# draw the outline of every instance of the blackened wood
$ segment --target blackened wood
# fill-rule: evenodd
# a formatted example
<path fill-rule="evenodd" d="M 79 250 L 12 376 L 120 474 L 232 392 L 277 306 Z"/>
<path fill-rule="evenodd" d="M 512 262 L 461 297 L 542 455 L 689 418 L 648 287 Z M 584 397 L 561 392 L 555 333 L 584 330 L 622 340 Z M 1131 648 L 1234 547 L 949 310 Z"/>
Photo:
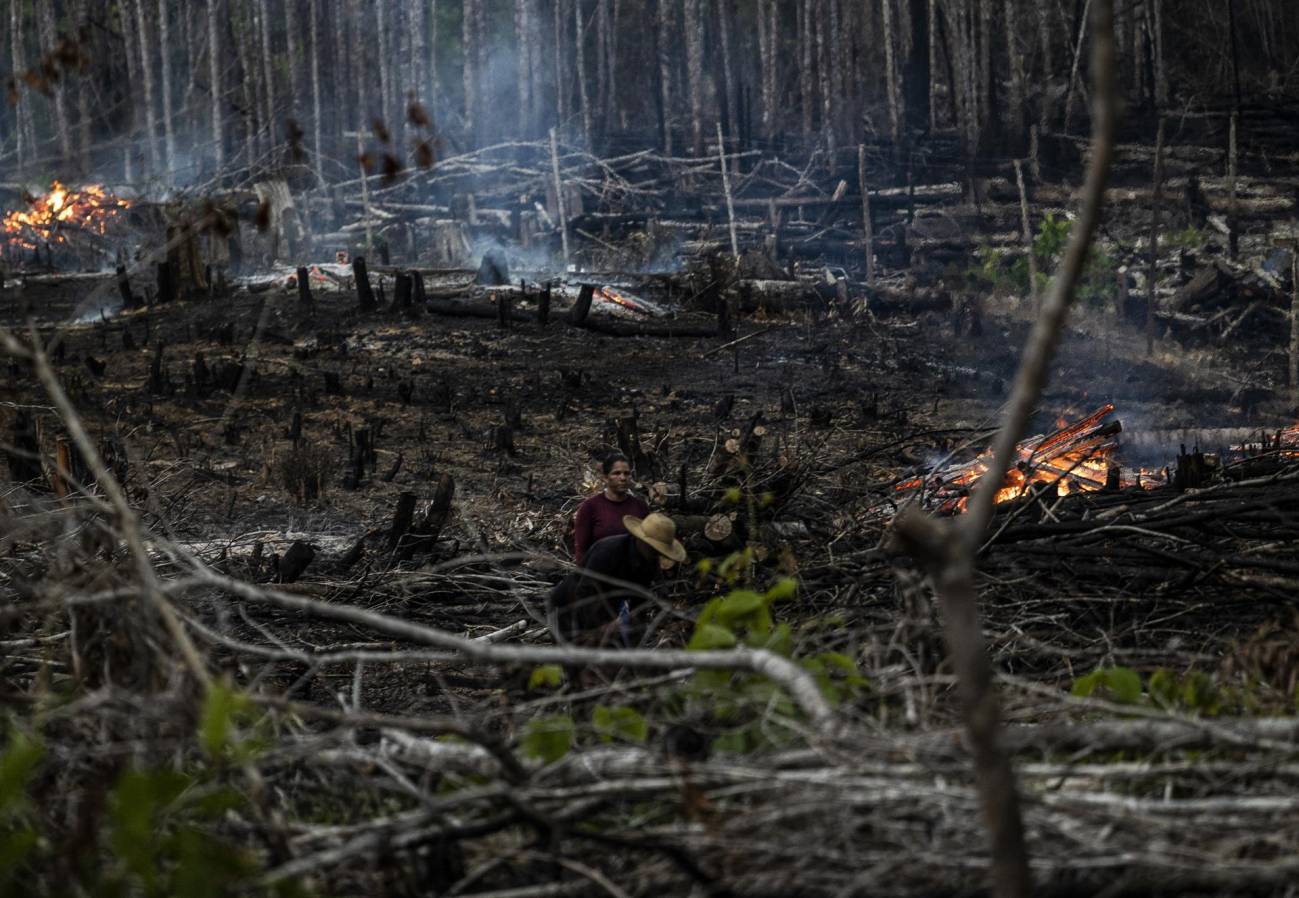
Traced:
<path fill-rule="evenodd" d="M 302 426 L 303 422 L 301 410 L 294 410 L 292 414 L 291 421 L 287 434 L 288 439 L 292 442 L 295 447 L 300 443 L 302 436 Z"/>
<path fill-rule="evenodd" d="M 390 551 L 397 549 L 411 529 L 413 523 L 416 500 L 414 493 L 404 490 L 399 496 L 392 523 L 389 531 L 388 546 Z"/>
<path fill-rule="evenodd" d="M 359 306 L 362 311 L 373 311 L 378 308 L 378 303 L 368 277 L 366 262 L 364 257 L 358 256 L 353 260 L 353 271 L 355 280 Z"/>
<path fill-rule="evenodd" d="M 176 299 L 176 280 L 173 266 L 170 260 L 156 263 L 157 291 L 157 301 L 161 303 L 167 303 Z"/>
<path fill-rule="evenodd" d="M 551 285 L 548 282 L 538 298 L 538 306 L 537 319 L 539 324 L 544 327 L 548 325 L 551 307 L 552 295 Z"/>
<path fill-rule="evenodd" d="M 510 322 L 513 310 L 513 299 L 511 295 L 507 293 L 499 293 L 496 297 L 497 321 L 499 327 L 504 329 L 509 327 Z"/>
<path fill-rule="evenodd" d="M 512 428 L 507 425 L 498 425 L 492 429 L 492 441 L 493 449 L 498 452 L 503 452 L 508 456 L 512 457 L 517 453 L 514 445 L 514 432 Z"/>
<path fill-rule="evenodd" d="M 397 273 L 395 283 L 393 305 L 395 309 L 406 310 L 411 309 L 413 294 L 413 279 L 409 273 Z"/>
<path fill-rule="evenodd" d="M 580 288 L 578 297 L 570 311 L 570 323 L 576 326 L 584 326 L 588 318 L 594 296 L 594 287 L 590 284 L 583 284 Z"/>
<path fill-rule="evenodd" d="M 311 305 L 313 301 L 310 284 L 309 273 L 307 267 L 298 267 L 296 275 L 298 299 L 299 303 L 305 306 Z"/>
<path fill-rule="evenodd" d="M 340 395 L 344 393 L 339 372 L 338 371 L 323 371 L 324 387 L 326 393 L 332 395 Z"/>
<path fill-rule="evenodd" d="M 428 296 L 422 272 L 413 269 L 409 272 L 412 279 L 413 294 L 413 298 L 415 302 L 419 307 L 423 307 L 428 301 Z"/>
<path fill-rule="evenodd" d="M 136 299 L 131 290 L 129 279 L 125 265 L 119 265 L 116 269 L 116 277 L 118 289 L 123 303 L 123 307 L 130 310 L 136 306 Z"/>
<path fill-rule="evenodd" d="M 314 548 L 304 541 L 299 540 L 294 542 L 278 561 L 276 581 L 280 583 L 291 583 L 296 582 L 314 558 L 315 554 Z"/>

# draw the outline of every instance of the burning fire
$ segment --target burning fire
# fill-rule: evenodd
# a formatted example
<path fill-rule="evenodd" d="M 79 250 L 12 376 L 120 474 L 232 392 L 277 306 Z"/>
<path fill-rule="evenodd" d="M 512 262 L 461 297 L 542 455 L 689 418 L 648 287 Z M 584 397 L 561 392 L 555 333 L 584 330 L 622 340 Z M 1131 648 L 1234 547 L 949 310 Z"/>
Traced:
<path fill-rule="evenodd" d="M 79 190 L 73 190 L 54 180 L 50 193 L 43 196 L 30 198 L 30 209 L 8 212 L 3 219 L 3 229 L 11 246 L 33 250 L 42 244 L 63 243 L 66 239 L 66 231 L 75 230 L 103 236 L 109 223 L 131 205 L 129 201 L 109 194 L 99 185 L 88 185 Z"/>
<path fill-rule="evenodd" d="M 1058 495 L 1098 491 L 1108 486 L 1117 488 L 1148 483 L 1151 479 L 1149 472 L 1140 471 L 1135 481 L 1123 479 L 1114 459 L 1122 423 L 1104 420 L 1115 411 L 1113 404 L 1107 404 L 1072 424 L 1061 422 L 1057 431 L 1023 440 L 1016 448 L 1016 463 L 1008 472 L 994 500 L 999 504 L 1024 496 L 1034 484 L 1054 485 Z M 968 463 L 943 469 L 927 478 L 913 478 L 896 485 L 899 491 L 926 489 L 940 504 L 940 511 L 957 513 L 965 511 L 969 492 L 977 481 L 986 474 L 993 460 L 990 448 Z"/>

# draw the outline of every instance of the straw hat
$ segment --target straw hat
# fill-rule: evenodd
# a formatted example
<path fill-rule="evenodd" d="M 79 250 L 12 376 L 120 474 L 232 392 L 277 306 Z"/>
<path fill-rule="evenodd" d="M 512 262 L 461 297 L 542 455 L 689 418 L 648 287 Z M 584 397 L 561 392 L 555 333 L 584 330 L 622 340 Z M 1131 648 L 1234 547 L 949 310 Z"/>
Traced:
<path fill-rule="evenodd" d="M 687 557 L 687 550 L 676 538 L 676 525 L 669 516 L 659 513 L 653 513 L 642 519 L 629 515 L 623 517 L 622 522 L 630 534 L 651 547 L 664 557 L 676 562 L 684 562 Z"/>

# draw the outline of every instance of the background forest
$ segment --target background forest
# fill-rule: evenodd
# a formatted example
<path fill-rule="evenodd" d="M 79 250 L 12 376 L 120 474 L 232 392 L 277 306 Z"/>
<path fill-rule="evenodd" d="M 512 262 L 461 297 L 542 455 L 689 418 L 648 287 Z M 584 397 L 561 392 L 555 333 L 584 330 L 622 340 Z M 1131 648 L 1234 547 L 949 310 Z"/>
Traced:
<path fill-rule="evenodd" d="M 1034 124 L 1042 132 L 1087 129 L 1087 0 L 807 0 L 379 0 L 121 0 L 10 0 L 0 23 L 9 101 L 0 112 L 0 158 L 8 169 L 32 176 L 78 172 L 131 180 L 146 175 L 185 184 L 305 159 L 320 180 L 354 175 L 358 127 L 404 165 L 494 142 L 538 138 L 556 126 L 562 139 L 598 151 L 625 143 L 698 156 L 719 121 L 728 137 L 750 146 L 798 141 L 855 146 L 863 133 L 921 147 L 929 134 L 955 131 L 968 155 L 1024 154 Z M 1123 0 L 1115 5 L 1119 88 L 1130 109 L 1189 114 L 1251 104 L 1285 105 L 1298 93 L 1299 5 L 1281 0 Z M 1151 119 L 1128 114 L 1128 128 Z M 428 114 L 408 111 L 417 100 Z"/>

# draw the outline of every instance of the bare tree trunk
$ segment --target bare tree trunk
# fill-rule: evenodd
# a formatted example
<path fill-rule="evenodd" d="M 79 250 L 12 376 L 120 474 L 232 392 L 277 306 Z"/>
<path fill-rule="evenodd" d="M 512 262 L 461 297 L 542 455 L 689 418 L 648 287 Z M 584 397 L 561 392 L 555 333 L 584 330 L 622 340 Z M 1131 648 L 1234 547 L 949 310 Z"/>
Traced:
<path fill-rule="evenodd" d="M 1054 73 L 1054 65 L 1052 53 L 1051 26 L 1051 4 L 1047 2 L 1034 3 L 1037 10 L 1037 16 L 1040 51 L 1042 60 L 1041 83 L 1043 89 L 1039 117 L 1039 129 L 1045 133 L 1049 125 L 1051 114 L 1051 105 L 1049 101 L 1051 81 Z"/>
<path fill-rule="evenodd" d="M 596 97 L 594 101 L 595 112 L 599 114 L 601 132 L 607 132 L 608 128 L 610 104 L 608 90 L 608 42 L 609 20 L 608 0 L 595 0 L 594 16 L 596 45 L 595 49 L 596 61 L 595 67 L 596 75 Z"/>
<path fill-rule="evenodd" d="M 1227 218 L 1228 230 L 1229 257 L 1234 260 L 1238 253 L 1238 146 L 1237 141 L 1239 114 L 1234 108 L 1230 114 L 1229 127 L 1228 168 L 1229 202 Z"/>
<path fill-rule="evenodd" d="M 1167 107 L 1169 96 L 1169 85 L 1165 59 L 1165 48 L 1163 34 L 1163 0 L 1146 0 L 1151 4 L 1152 13 L 1155 79 L 1155 92 L 1156 104 L 1161 111 Z"/>
<path fill-rule="evenodd" d="M 286 115 L 294 121 L 298 121 L 298 105 L 301 95 L 301 76 L 297 43 L 297 34 L 301 27 L 298 5 L 298 0 L 284 0 L 285 44 L 289 79 L 288 98 Z"/>
<path fill-rule="evenodd" d="M 224 150 L 224 125 L 222 104 L 223 98 L 223 91 L 221 75 L 221 57 L 219 17 L 219 0 L 207 0 L 208 51 L 212 133 L 215 168 L 219 175 L 225 163 Z"/>
<path fill-rule="evenodd" d="M 813 71 L 813 61 L 814 39 L 812 21 L 812 0 L 797 4 L 799 15 L 799 23 L 798 36 L 800 51 L 799 83 L 802 118 L 802 131 L 805 136 L 811 136 L 813 129 L 814 92 Z"/>
<path fill-rule="evenodd" d="M 826 129 L 832 145 L 842 120 L 843 105 L 847 100 L 843 68 L 842 31 L 839 7 L 840 0 L 824 0 L 825 23 L 827 31 L 828 51 L 828 79 L 823 76 L 822 83 L 829 83 L 831 97 L 830 101 L 823 104 L 826 112 Z"/>
<path fill-rule="evenodd" d="M 429 14 L 430 18 L 429 55 L 428 66 L 430 106 L 435 110 L 441 89 L 440 74 L 438 70 L 438 43 L 439 35 L 438 0 L 430 0 Z M 536 85 L 534 81 L 534 103 L 536 100 Z M 533 44 L 534 53 L 537 53 L 535 40 Z"/>
<path fill-rule="evenodd" d="M 264 112 L 263 128 L 267 149 L 273 151 L 276 142 L 275 111 L 275 94 L 268 0 L 257 0 L 256 14 L 257 30 L 260 38 L 263 88 Z"/>
<path fill-rule="evenodd" d="M 138 28 L 138 35 L 144 96 L 147 146 L 153 174 L 159 173 L 161 163 L 158 152 L 157 135 L 157 126 L 155 110 L 153 70 L 150 47 L 150 31 L 146 17 L 144 0 L 135 0 L 135 9 Z"/>
<path fill-rule="evenodd" d="M 1147 290 L 1146 329 L 1147 355 L 1153 354 L 1154 336 L 1154 313 L 1156 300 L 1159 229 L 1162 209 L 1163 169 L 1163 147 L 1165 132 L 1165 120 L 1161 114 L 1158 126 L 1154 161 L 1152 215 L 1149 236 L 1149 248 Z"/>
<path fill-rule="evenodd" d="M 236 53 L 242 73 L 240 81 L 243 97 L 245 133 L 244 138 L 246 158 L 245 165 L 251 169 L 257 158 L 258 123 L 260 112 L 257 73 L 252 63 L 253 52 L 249 45 L 256 30 L 255 16 L 251 8 L 244 8 L 243 12 L 247 17 L 247 23 L 241 23 L 243 27 L 233 32 Z"/>
<path fill-rule="evenodd" d="M 476 27 L 478 19 L 475 6 L 482 0 L 463 0 L 462 19 L 463 77 L 464 99 L 464 123 L 467 140 L 473 145 L 477 142 L 479 100 L 479 77 L 477 43 L 478 37 Z"/>
<path fill-rule="evenodd" d="M 727 113 L 727 130 L 732 136 L 739 137 L 739 105 L 740 99 L 737 88 L 732 46 L 733 32 L 732 0 L 717 0 L 718 29 L 721 48 L 722 70 L 723 77 L 721 86 L 725 99 L 724 106 Z"/>
<path fill-rule="evenodd" d="M 372 5 L 375 15 L 375 22 L 377 34 L 377 57 L 375 61 L 379 83 L 379 115 L 391 135 L 396 133 L 396 123 L 393 112 L 392 58 L 391 45 L 391 11 L 388 0 L 375 0 Z"/>
<path fill-rule="evenodd" d="M 816 52 L 819 85 L 821 97 L 821 115 L 822 137 L 832 164 L 835 146 L 835 136 L 833 126 L 833 111 L 836 98 L 833 92 L 830 71 L 831 66 L 829 42 L 827 38 L 827 7 L 832 0 L 816 0 L 811 15 L 815 18 Z"/>
<path fill-rule="evenodd" d="M 607 43 L 609 58 L 608 91 L 609 105 L 607 120 L 622 129 L 623 106 L 618 102 L 618 74 L 620 22 L 622 22 L 622 0 L 612 0 L 610 28 Z"/>
<path fill-rule="evenodd" d="M 1015 159 L 1013 164 L 1020 201 L 1022 239 L 1025 251 L 1029 275 L 1029 297 L 1033 308 L 1036 313 L 1039 309 L 1037 281 L 1038 277 L 1037 262 L 1034 249 L 1034 239 L 1028 210 L 1027 193 L 1024 180 L 1021 160 Z"/>
<path fill-rule="evenodd" d="M 61 160 L 66 164 L 72 160 L 72 146 L 66 106 L 66 80 L 59 77 L 48 88 L 52 95 L 54 110 L 54 123 L 60 151 Z M 45 58 L 50 58 L 55 52 L 56 41 L 55 8 L 54 0 L 44 0 L 36 5 L 38 15 L 37 19 L 41 48 Z"/>
<path fill-rule="evenodd" d="M 551 128 L 549 134 L 552 168 L 553 183 L 556 195 L 556 203 L 561 233 L 561 241 L 566 271 L 570 258 L 567 225 L 567 204 L 561 176 L 556 128 Z"/>
<path fill-rule="evenodd" d="M 90 96 L 91 92 L 87 76 L 83 73 L 77 77 L 77 144 L 78 169 L 83 174 L 90 172 L 91 162 L 90 156 L 92 116 L 90 106 Z M 87 0 L 77 0 L 75 7 L 75 17 L 78 30 L 87 24 Z"/>
<path fill-rule="evenodd" d="M 928 0 L 928 31 L 929 63 L 930 69 L 927 86 L 928 92 L 928 119 L 930 132 L 937 132 L 937 112 L 936 89 L 938 80 L 934 73 L 937 62 L 937 17 L 936 0 Z"/>
<path fill-rule="evenodd" d="M 331 104 L 331 123 L 332 147 L 340 158 L 348 154 L 350 144 L 345 133 L 350 124 L 354 121 L 355 111 L 362 106 L 362 97 L 357 91 L 357 80 L 352 71 L 354 67 L 348 48 L 354 49 L 360 40 L 349 0 L 332 0 L 333 16 L 332 27 L 334 60 L 329 69 L 334 85 L 335 102 Z"/>
<path fill-rule="evenodd" d="M 1018 0 L 1004 0 L 1004 17 L 1009 73 L 1009 94 L 1006 106 L 1006 134 L 1011 147 L 1017 152 L 1022 152 L 1026 127 L 1024 114 L 1025 96 L 1025 77 L 1023 65 L 1024 54 L 1019 45 L 1019 29 Z"/>
<path fill-rule="evenodd" d="M 574 42 L 579 101 L 581 105 L 584 146 L 588 151 L 592 148 L 592 115 L 587 80 L 582 4 L 582 0 L 574 0 Z"/>
<path fill-rule="evenodd" d="M 23 20 L 23 0 L 11 0 L 10 11 L 12 76 L 17 87 L 16 91 L 15 112 L 18 168 L 20 172 L 25 170 L 29 160 L 36 152 L 34 121 L 31 109 L 31 97 L 22 80 L 26 69 L 24 49 Z"/>
<path fill-rule="evenodd" d="M 663 120 L 663 148 L 665 155 L 670 157 L 673 153 L 671 120 L 672 114 L 672 64 L 671 47 L 675 44 L 673 5 L 673 0 L 657 0 L 658 33 L 657 38 L 660 96 Z"/>
<path fill-rule="evenodd" d="M 123 161 L 124 179 L 129 182 L 135 178 L 134 142 L 138 132 L 140 116 L 137 95 L 141 85 L 140 59 L 136 41 L 138 37 L 136 26 L 132 19 L 132 9 L 130 0 L 125 0 L 118 8 L 119 19 L 123 41 L 123 49 L 127 62 L 128 88 L 126 95 L 130 97 L 129 128 L 130 139 L 125 143 Z"/>
<path fill-rule="evenodd" d="M 720 120 L 717 125 L 717 135 L 719 146 L 719 157 L 724 193 L 727 205 L 730 242 L 733 257 L 739 261 L 738 242 L 735 219 L 733 197 L 726 159 L 726 145 Z"/>
<path fill-rule="evenodd" d="M 769 71 L 774 62 L 776 34 L 769 30 L 768 21 L 769 0 L 758 0 L 757 22 L 758 30 L 760 90 L 762 135 L 767 138 L 771 138 L 773 106 L 772 85 L 769 80 Z"/>
<path fill-rule="evenodd" d="M 881 0 L 882 24 L 882 38 L 885 54 L 885 77 L 890 127 L 890 138 L 896 151 L 900 144 L 901 116 L 899 105 L 898 88 L 895 64 L 893 14 L 892 7 L 894 0 Z"/>
<path fill-rule="evenodd" d="M 996 133 L 998 123 L 994 119 L 993 108 L 992 45 L 993 9 L 992 0 L 979 0 L 978 9 L 978 108 L 977 119 L 985 125 L 981 130 L 981 138 Z"/>
<path fill-rule="evenodd" d="M 515 0 L 515 28 L 518 51 L 517 87 L 520 117 L 520 137 L 529 138 L 532 132 L 531 113 L 533 105 L 532 92 L 531 51 L 530 0 Z"/>
<path fill-rule="evenodd" d="M 171 94 L 172 90 L 171 55 L 171 47 L 167 0 L 158 0 L 159 41 L 161 68 L 163 124 L 166 166 L 169 178 L 174 180 L 176 169 L 176 152 L 174 126 Z"/>
<path fill-rule="evenodd" d="M 1076 42 L 1074 46 L 1073 58 L 1066 95 L 1063 129 L 1066 134 L 1069 130 L 1073 103 L 1074 89 L 1078 77 L 1079 65 L 1083 45 L 1086 34 L 1087 20 L 1087 14 L 1092 0 L 1086 0 L 1081 18 Z"/>
<path fill-rule="evenodd" d="M 310 44 L 310 70 L 312 97 L 313 141 L 313 167 L 318 185 L 323 185 L 322 114 L 320 70 L 320 39 L 319 0 L 310 0 L 308 33 Z"/>
<path fill-rule="evenodd" d="M 691 131 L 691 153 L 696 156 L 701 156 L 703 151 L 703 47 L 702 22 L 700 16 L 700 0 L 685 0 L 684 7 L 683 35 L 686 49 L 686 69 Z"/>
<path fill-rule="evenodd" d="M 866 148 L 864 144 L 860 144 L 858 148 L 858 168 L 859 184 L 862 200 L 862 212 L 864 232 L 864 243 L 863 247 L 865 258 L 866 281 L 869 288 L 875 285 L 875 264 L 873 252 L 873 226 L 868 186 L 866 178 Z"/>

